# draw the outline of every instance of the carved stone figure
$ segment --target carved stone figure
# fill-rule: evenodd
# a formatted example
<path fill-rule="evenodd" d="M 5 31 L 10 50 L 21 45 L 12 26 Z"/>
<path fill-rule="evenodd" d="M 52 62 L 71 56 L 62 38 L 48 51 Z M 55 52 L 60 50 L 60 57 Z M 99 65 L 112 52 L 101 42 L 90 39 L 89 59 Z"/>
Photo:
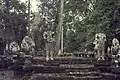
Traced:
<path fill-rule="evenodd" d="M 55 39 L 53 35 L 55 33 L 51 31 L 47 31 L 45 32 L 44 32 L 43 36 L 46 41 L 46 61 L 50 60 L 49 59 L 53 60 L 54 46 L 53 48 L 54 44 Z"/>
<path fill-rule="evenodd" d="M 31 49 L 35 47 L 35 43 L 31 37 L 27 36 L 26 35 L 23 39 L 21 44 L 21 48 L 25 50 L 25 51 L 29 51 L 27 52 L 31 51 Z"/>
<path fill-rule="evenodd" d="M 118 63 L 120 62 L 120 47 L 119 40 L 117 38 L 113 38 L 112 43 L 111 49 L 112 57 L 112 58 L 114 62 L 116 67 L 118 67 Z"/>
<path fill-rule="evenodd" d="M 114 38 L 112 41 L 111 52 L 113 55 L 117 55 L 119 51 L 120 47 L 120 46 L 119 42 L 117 38 Z"/>
<path fill-rule="evenodd" d="M 10 42 L 9 49 L 12 53 L 15 53 L 19 51 L 20 49 L 20 48 L 17 42 L 13 41 L 11 44 Z"/>
<path fill-rule="evenodd" d="M 95 35 L 95 39 L 93 43 L 95 46 L 94 48 L 97 52 L 96 57 L 99 61 L 100 59 L 104 60 L 105 54 L 105 47 L 106 35 L 103 33 L 99 33 Z"/>

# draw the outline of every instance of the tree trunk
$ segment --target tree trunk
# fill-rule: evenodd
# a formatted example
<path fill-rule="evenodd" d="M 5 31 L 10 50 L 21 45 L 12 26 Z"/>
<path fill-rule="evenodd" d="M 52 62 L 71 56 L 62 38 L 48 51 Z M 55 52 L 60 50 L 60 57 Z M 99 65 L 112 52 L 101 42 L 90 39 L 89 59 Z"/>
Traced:
<path fill-rule="evenodd" d="M 31 4 L 30 0 L 28 0 L 28 27 L 27 25 L 28 29 L 28 36 L 30 33 L 30 2 Z"/>
<path fill-rule="evenodd" d="M 58 34 L 56 41 L 56 43 L 55 50 L 57 55 L 59 51 L 60 49 L 62 54 L 63 52 L 63 25 L 62 27 L 63 21 L 63 9 L 64 5 L 62 4 L 64 4 L 64 0 L 61 0 L 60 10 L 59 17 L 59 21 L 57 30 Z"/>

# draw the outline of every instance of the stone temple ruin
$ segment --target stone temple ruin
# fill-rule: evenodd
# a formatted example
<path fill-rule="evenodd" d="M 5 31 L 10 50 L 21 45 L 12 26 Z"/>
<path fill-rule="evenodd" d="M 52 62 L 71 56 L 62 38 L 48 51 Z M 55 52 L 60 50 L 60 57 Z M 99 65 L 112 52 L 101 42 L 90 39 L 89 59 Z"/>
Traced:
<path fill-rule="evenodd" d="M 20 75 L 25 77 L 26 76 L 30 76 L 25 79 L 30 80 L 62 80 L 60 79 L 67 80 L 117 80 L 115 79 L 119 80 L 119 68 L 120 56 L 119 58 L 120 50 L 120 46 L 119 42 L 117 38 L 113 38 L 112 42 L 111 40 L 112 45 L 107 47 L 107 54 L 106 52 L 105 54 L 105 49 L 106 35 L 103 33 L 98 33 L 95 35 L 95 39 L 92 43 L 96 46 L 94 48 L 95 52 L 79 52 L 69 53 L 65 52 L 64 55 L 60 56 L 59 55 L 53 59 L 53 50 L 52 52 L 53 47 L 52 47 L 54 40 L 52 40 L 52 36 L 50 40 L 48 36 L 48 32 L 43 35 L 47 42 L 46 47 L 48 51 L 44 57 L 43 56 L 37 57 L 39 56 L 35 56 L 35 44 L 34 40 L 30 37 L 29 36 L 25 36 L 21 42 L 21 44 L 19 44 L 15 41 L 14 41 L 9 44 L 9 49 L 8 49 L 11 55 L 11 58 L 6 57 L 1 55 L 0 68 L 1 69 L 5 69 L 9 70 L 5 72 L 9 72 L 10 71 L 12 75 L 10 76 L 16 76 Z M 106 59 L 109 57 L 110 57 L 110 59 Z M 51 34 L 49 33 L 50 37 L 52 33 Z M 4 63 L 1 62 L 2 61 L 4 61 Z M 3 74 L 7 75 L 6 73 Z"/>
<path fill-rule="evenodd" d="M 120 0 L 0 0 L 0 80 L 120 80 L 120 22 Z M 98 31 L 100 33 L 94 33 Z M 94 36 L 94 41 L 93 39 Z"/>

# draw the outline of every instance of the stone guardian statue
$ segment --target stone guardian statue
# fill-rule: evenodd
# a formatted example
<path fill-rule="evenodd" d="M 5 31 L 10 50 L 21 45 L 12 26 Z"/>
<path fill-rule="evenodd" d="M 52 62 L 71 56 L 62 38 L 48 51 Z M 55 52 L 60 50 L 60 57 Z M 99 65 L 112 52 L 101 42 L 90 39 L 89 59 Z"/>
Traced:
<path fill-rule="evenodd" d="M 119 42 L 117 38 L 113 38 L 112 42 L 111 51 L 112 55 L 117 55 L 119 51 L 120 46 Z"/>
<path fill-rule="evenodd" d="M 54 43 L 55 39 L 54 36 L 54 32 L 50 31 L 45 31 L 47 32 L 44 32 L 43 36 L 46 41 L 46 61 L 50 60 L 49 59 L 53 60 L 54 47 Z"/>
<path fill-rule="evenodd" d="M 93 43 L 95 45 L 94 49 L 96 52 L 96 58 L 99 60 L 104 60 L 105 54 L 105 49 L 106 35 L 103 33 L 99 33 L 95 34 L 95 39 Z"/>

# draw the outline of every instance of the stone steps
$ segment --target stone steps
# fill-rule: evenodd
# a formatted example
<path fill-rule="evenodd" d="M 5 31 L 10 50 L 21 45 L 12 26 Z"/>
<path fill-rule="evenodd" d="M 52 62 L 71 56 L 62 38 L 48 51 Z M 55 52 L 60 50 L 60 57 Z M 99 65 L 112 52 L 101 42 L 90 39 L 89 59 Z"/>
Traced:
<path fill-rule="evenodd" d="M 104 79 L 109 80 L 120 80 L 120 74 L 107 73 L 102 73 L 101 75 Z"/>
<path fill-rule="evenodd" d="M 85 76 L 81 77 L 74 77 L 74 80 L 104 80 L 100 77 L 102 76 Z"/>
<path fill-rule="evenodd" d="M 32 70 L 37 73 L 43 73 L 47 72 L 50 73 L 55 72 L 59 73 L 64 72 L 73 72 L 78 71 L 76 72 L 85 71 L 89 71 L 87 72 L 92 71 L 98 70 L 93 66 L 95 65 L 85 64 L 70 64 L 72 65 L 68 64 L 60 64 L 60 66 L 50 65 L 45 66 L 47 65 L 33 65 L 24 67 L 25 70 Z"/>
<path fill-rule="evenodd" d="M 101 76 L 70 76 L 63 74 L 59 75 L 58 73 L 57 75 L 53 74 L 44 73 L 43 75 L 43 73 L 41 74 L 34 75 L 30 78 L 33 80 L 100 80 L 101 78 Z"/>
<path fill-rule="evenodd" d="M 65 60 L 56 60 L 47 62 L 43 61 L 46 62 L 42 64 L 42 63 L 38 65 L 34 64 L 34 69 L 33 67 L 34 71 L 33 69 L 34 73 L 35 74 L 30 77 L 34 79 L 31 80 L 101 80 L 101 77 L 99 72 L 96 67 L 88 62 L 93 62 L 91 61 L 93 60 L 89 61 L 91 60 L 88 61 L 88 59 L 80 60 L 82 59 L 73 59 L 69 60 L 63 59 Z M 78 63 L 74 63 L 74 61 L 78 61 L 76 60 L 80 61 Z M 41 61 L 40 59 L 39 61 Z M 79 63 L 80 62 L 82 63 Z"/>
<path fill-rule="evenodd" d="M 21 73 L 21 70 L 23 74 L 21 75 L 25 75 L 31 73 L 29 76 L 31 76 L 31 79 L 28 80 L 101 80 L 101 76 L 99 70 L 97 70 L 97 69 L 93 64 L 96 60 L 92 58 L 80 58 L 76 57 L 75 59 L 75 57 L 61 58 L 54 58 L 54 60 L 46 61 L 45 62 L 45 58 L 40 58 L 36 57 L 38 58 L 34 58 L 32 61 L 33 64 L 28 66 L 24 66 L 23 69 L 20 70 L 19 69 L 16 68 L 18 65 L 13 69 L 17 69 L 16 71 L 17 72 L 17 70 L 19 70 L 19 71 L 18 72 Z M 20 65 L 19 65 L 21 69 L 22 64 L 21 67 Z"/>
<path fill-rule="evenodd" d="M 42 57 L 37 57 L 33 58 L 32 62 L 35 64 L 47 64 L 51 63 L 54 64 L 52 63 L 66 64 L 87 64 L 85 63 L 90 64 L 95 63 L 93 62 L 97 60 L 93 58 L 87 58 L 73 57 L 58 57 L 53 59 L 55 60 L 51 61 L 47 61 L 46 63 L 45 57 L 40 58 Z"/>
<path fill-rule="evenodd" d="M 103 79 L 108 80 L 120 80 L 120 67 L 115 67 L 113 64 L 106 61 L 101 61 L 103 62 L 99 61 L 98 65 L 96 66 L 101 72 L 101 77 L 102 75 Z M 105 63 L 104 64 L 104 62 L 105 62 Z"/>
<path fill-rule="evenodd" d="M 66 73 L 66 75 L 71 76 L 77 76 L 75 77 L 84 76 L 99 76 L 101 74 L 99 72 L 95 71 L 93 72 L 72 72 Z"/>

